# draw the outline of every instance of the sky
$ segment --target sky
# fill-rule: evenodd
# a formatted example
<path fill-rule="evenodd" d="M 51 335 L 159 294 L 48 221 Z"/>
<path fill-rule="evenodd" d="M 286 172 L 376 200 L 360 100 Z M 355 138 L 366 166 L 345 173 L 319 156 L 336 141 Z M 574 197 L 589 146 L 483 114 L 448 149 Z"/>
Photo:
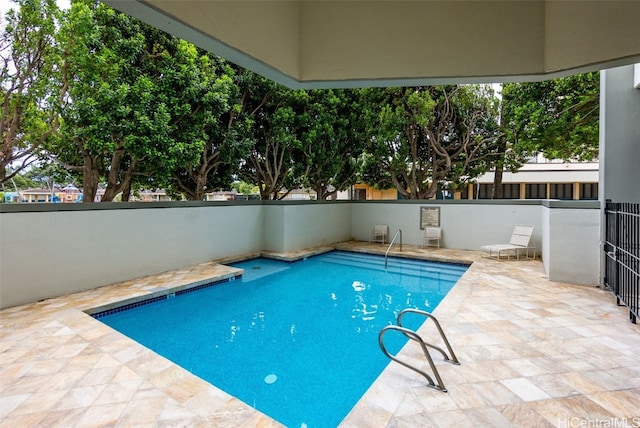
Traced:
<path fill-rule="evenodd" d="M 1 19 L 0 22 L 4 22 L 4 16 L 8 10 L 16 7 L 16 2 L 9 0 L 0 0 L 0 15 Z M 69 9 L 71 0 L 56 0 L 58 7 L 62 9 Z"/>

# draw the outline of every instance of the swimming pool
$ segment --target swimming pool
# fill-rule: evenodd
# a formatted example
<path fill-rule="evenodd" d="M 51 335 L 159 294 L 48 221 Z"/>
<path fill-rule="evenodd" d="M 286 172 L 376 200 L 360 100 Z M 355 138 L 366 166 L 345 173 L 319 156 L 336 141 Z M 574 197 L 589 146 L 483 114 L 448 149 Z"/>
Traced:
<path fill-rule="evenodd" d="M 391 257 L 385 272 L 383 257 L 335 251 L 292 263 L 261 258 L 233 264 L 245 270 L 242 278 L 132 309 L 99 317 L 102 321 L 232 395 L 288 426 L 337 426 L 390 361 L 378 348 L 377 335 L 384 326 L 394 323 L 398 312 L 408 307 L 432 311 L 468 267 L 462 265 L 425 262 Z M 394 335 L 384 342 L 393 354 L 407 342 L 403 337 Z M 407 326 L 414 329 L 424 322 L 423 318 L 407 319 Z"/>

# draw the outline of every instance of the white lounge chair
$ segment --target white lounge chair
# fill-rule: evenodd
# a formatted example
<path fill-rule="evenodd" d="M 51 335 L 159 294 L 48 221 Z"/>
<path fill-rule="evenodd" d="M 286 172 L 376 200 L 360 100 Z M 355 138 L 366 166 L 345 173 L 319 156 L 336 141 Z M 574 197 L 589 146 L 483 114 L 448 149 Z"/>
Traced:
<path fill-rule="evenodd" d="M 517 259 L 524 253 L 526 258 L 530 258 L 529 250 L 533 250 L 533 258 L 536 258 L 535 247 L 529 245 L 534 226 L 530 225 L 516 225 L 510 240 L 508 244 L 493 244 L 482 246 L 481 250 L 486 251 L 491 258 L 500 259 L 506 256 L 507 260 L 513 257 Z"/>
<path fill-rule="evenodd" d="M 369 243 L 376 242 L 380 241 L 383 245 L 386 241 L 388 234 L 388 227 L 385 223 L 385 225 L 374 225 L 370 231 L 369 239 Z"/>
<path fill-rule="evenodd" d="M 440 241 L 442 232 L 440 227 L 425 227 L 423 233 L 423 246 L 437 246 L 437 248 L 440 248 Z M 433 243 L 435 240 L 435 244 Z"/>

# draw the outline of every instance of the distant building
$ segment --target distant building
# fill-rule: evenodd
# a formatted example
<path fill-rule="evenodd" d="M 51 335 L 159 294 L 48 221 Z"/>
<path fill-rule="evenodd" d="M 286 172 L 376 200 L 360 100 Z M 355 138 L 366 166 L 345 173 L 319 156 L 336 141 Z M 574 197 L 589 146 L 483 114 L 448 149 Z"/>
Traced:
<path fill-rule="evenodd" d="M 528 162 L 517 173 L 503 172 L 502 185 L 503 199 L 551 199 L 574 200 L 598 200 L 599 162 L 585 162 L 563 163 L 558 161 Z M 471 184 L 456 197 L 463 199 L 491 199 L 494 179 L 494 171 L 492 170 L 477 179 L 477 184 Z"/>
<path fill-rule="evenodd" d="M 30 188 L 20 192 L 20 203 L 43 203 L 54 202 L 56 194 L 55 195 L 56 191 L 60 191 L 59 187 L 53 191 L 51 189 L 41 188 Z"/>
<path fill-rule="evenodd" d="M 550 199 L 573 200 L 598 200 L 599 162 L 577 162 L 569 163 L 558 161 L 550 161 L 543 158 L 537 158 L 521 167 L 519 171 L 515 173 L 504 171 L 502 181 L 502 199 Z M 433 199 L 491 199 L 495 171 L 492 170 L 476 179 L 476 183 L 469 184 L 461 191 L 457 191 L 452 194 L 448 191 L 439 192 Z M 391 189 L 379 190 L 365 184 L 357 184 L 345 192 L 339 192 L 338 199 L 359 200 L 372 200 L 399 199 L 396 188 Z"/>
<path fill-rule="evenodd" d="M 69 203 L 76 203 L 82 201 L 82 191 L 72 184 L 70 184 L 61 189 L 63 193 L 59 194 L 60 202 Z"/>
<path fill-rule="evenodd" d="M 386 189 L 377 189 L 372 186 L 363 183 L 359 183 L 350 187 L 348 190 L 339 192 L 337 199 L 346 200 L 398 200 L 398 190 L 394 188 Z"/>
<path fill-rule="evenodd" d="M 20 198 L 20 196 L 18 192 L 4 192 L 4 203 L 18 203 Z"/>
<path fill-rule="evenodd" d="M 169 197 L 164 189 L 160 189 L 150 190 L 146 189 L 139 192 L 138 200 L 144 202 L 159 202 L 170 201 L 173 200 Z"/>
<path fill-rule="evenodd" d="M 222 191 L 210 192 L 205 195 L 205 201 L 232 201 L 238 199 L 239 193 L 234 189 L 228 191 Z"/>
<path fill-rule="evenodd" d="M 19 192 L 19 196 L 16 202 L 25 203 L 76 203 L 82 201 L 82 192 L 75 186 L 71 184 L 62 188 L 58 186 L 54 186 L 53 190 L 50 188 L 30 188 Z"/>
<path fill-rule="evenodd" d="M 293 189 L 287 193 L 287 189 L 283 189 L 278 193 L 280 200 L 317 200 L 317 194 L 314 190 L 308 189 Z"/>

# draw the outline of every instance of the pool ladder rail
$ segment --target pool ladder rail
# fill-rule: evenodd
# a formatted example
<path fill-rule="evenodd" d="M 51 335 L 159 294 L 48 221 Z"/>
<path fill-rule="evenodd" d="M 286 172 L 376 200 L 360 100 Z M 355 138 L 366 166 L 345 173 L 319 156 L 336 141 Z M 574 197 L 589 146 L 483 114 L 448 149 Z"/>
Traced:
<path fill-rule="evenodd" d="M 386 251 L 384 259 L 384 266 L 385 270 L 387 269 L 388 255 L 395 241 L 398 236 L 400 237 L 400 252 L 402 252 L 402 233 L 401 229 L 399 229 L 394 236 L 389 245 Z"/>
<path fill-rule="evenodd" d="M 397 321 L 397 325 L 390 325 L 383 328 L 379 334 L 379 344 L 383 353 L 392 360 L 408 368 L 417 372 L 426 378 L 429 383 L 428 386 L 443 392 L 448 392 L 430 354 L 428 348 L 434 349 L 440 352 L 443 356 L 444 360 L 453 364 L 460 365 L 458 360 L 437 319 L 431 313 L 416 309 L 408 308 L 403 310 L 398 314 Z M 401 360 L 387 351 L 383 338 L 388 331 L 398 331 L 410 339 L 419 343 L 434 375 L 436 379 L 437 385 L 427 373 L 419 368 Z M 413 313 L 425 316 L 433 321 L 445 345 L 449 352 L 449 356 L 442 348 L 426 342 L 414 331 L 402 326 L 402 317 L 408 313 Z"/>

